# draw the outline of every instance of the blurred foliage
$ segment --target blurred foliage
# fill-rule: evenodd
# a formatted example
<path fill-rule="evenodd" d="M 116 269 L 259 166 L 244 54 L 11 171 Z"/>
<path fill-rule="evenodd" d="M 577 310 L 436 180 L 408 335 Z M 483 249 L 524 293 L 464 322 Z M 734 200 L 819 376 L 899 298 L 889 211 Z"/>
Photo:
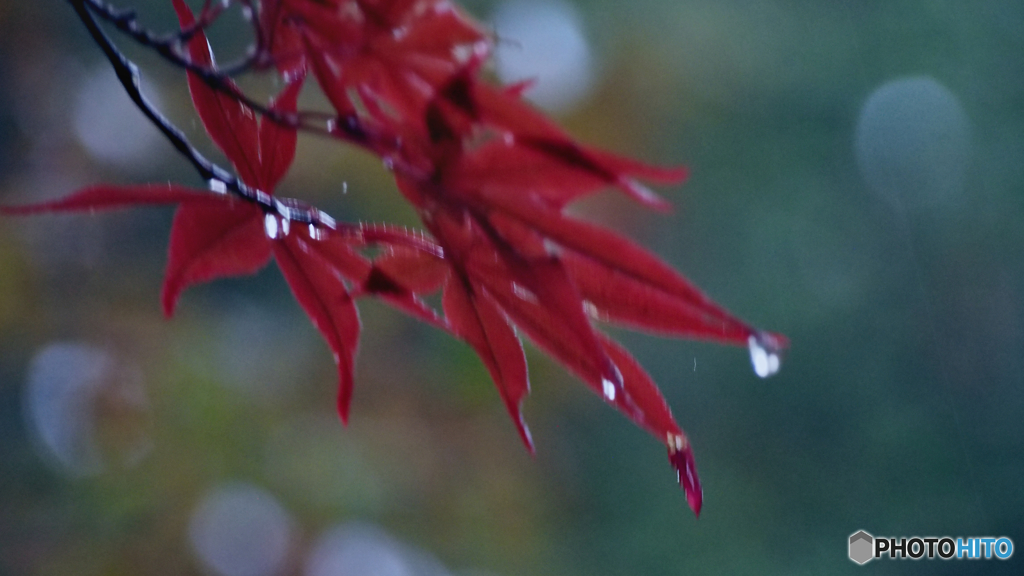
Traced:
<path fill-rule="evenodd" d="M 344 430 L 334 416 L 331 357 L 290 297 L 276 270 L 188 291 L 172 323 L 159 316 L 158 295 L 170 212 L 158 209 L 92 217 L 41 217 L 0 223 L 0 574 L 202 574 L 185 537 L 190 513 L 205 494 L 221 481 L 248 481 L 272 493 L 295 519 L 297 538 L 284 573 L 303 574 L 303 553 L 323 530 L 342 521 L 367 520 L 436 555 L 454 572 L 512 575 L 836 574 L 860 569 L 846 559 L 846 536 L 861 528 L 877 535 L 1007 535 L 1024 545 L 1024 354 L 1024 5 L 1013 0 L 979 3 L 909 0 L 879 2 L 591 0 L 577 3 L 598 64 L 599 84 L 586 102 L 561 120 L 582 140 L 650 160 L 690 165 L 694 176 L 681 189 L 664 191 L 679 207 L 671 216 L 649 214 L 615 197 L 593 199 L 577 209 L 641 239 L 741 317 L 790 336 L 793 347 L 781 374 L 765 382 L 754 378 L 743 350 L 622 333 L 624 341 L 658 381 L 694 443 L 705 488 L 705 514 L 695 522 L 658 445 L 538 354 L 530 354 L 534 391 L 525 408 L 539 449 L 535 460 L 524 453 L 483 368 L 467 347 L 372 302 L 361 306 L 364 328 L 352 422 Z M 91 181 L 198 181 L 164 143 L 149 162 L 127 171 L 93 160 L 71 130 L 76 91 L 86 75 L 105 66 L 66 5 L 54 0 L 0 4 L 0 202 L 56 197 Z M 853 148 L 858 115 L 871 93 L 888 81 L 910 76 L 930 76 L 954 94 L 970 122 L 969 161 L 962 190 L 948 203 L 886 197 L 867 186 Z M 141 375 L 145 406 L 102 403 L 97 426 L 106 464 L 100 473 L 76 477 L 47 459 L 33 438 L 24 398 L 34 355 L 56 341 L 96 346 Z M 416 221 L 376 159 L 306 136 L 281 194 L 304 197 L 344 220 Z M 201 143 L 181 74 L 139 53 L 171 116 Z M 1020 574 L 1021 553 L 1006 562 L 873 562 L 875 573 Z M 133 1 L 154 25 L 170 23 L 169 1 Z M 130 459 L 124 438 L 145 438 L 150 448 Z M 485 18 L 494 5 L 473 0 L 469 10 Z"/>

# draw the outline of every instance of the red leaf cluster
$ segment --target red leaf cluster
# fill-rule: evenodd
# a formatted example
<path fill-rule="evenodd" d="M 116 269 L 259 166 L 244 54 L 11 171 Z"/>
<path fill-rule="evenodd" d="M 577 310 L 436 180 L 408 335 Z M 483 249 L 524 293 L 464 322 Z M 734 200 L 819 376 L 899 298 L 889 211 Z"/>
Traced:
<path fill-rule="evenodd" d="M 565 216 L 563 209 L 571 201 L 613 186 L 646 206 L 665 210 L 667 203 L 639 182 L 672 183 L 683 180 L 686 170 L 658 168 L 583 146 L 521 99 L 524 86 L 496 87 L 481 79 L 481 68 L 493 44 L 487 32 L 446 0 L 273 0 L 261 2 L 256 19 L 260 50 L 255 61 L 282 74 L 286 86 L 267 107 L 281 117 L 294 114 L 305 75 L 311 73 L 337 113 L 336 136 L 374 151 L 394 172 L 399 190 L 415 206 L 432 238 L 385 226 L 298 225 L 232 195 L 170 186 L 92 187 L 55 202 L 5 209 L 7 213 L 114 208 L 138 204 L 176 203 L 163 296 L 164 313 L 171 316 L 182 289 L 217 278 L 254 273 L 274 258 L 298 301 L 333 350 L 339 373 L 338 412 L 347 420 L 360 325 L 354 299 L 371 294 L 408 313 L 451 332 L 473 348 L 487 367 L 527 448 L 534 448 L 520 409 L 530 383 L 518 329 L 610 403 L 665 444 L 691 507 L 698 514 L 703 500 L 690 445 L 653 381 L 630 354 L 594 327 L 595 319 L 668 335 L 713 340 L 775 355 L 786 345 L 783 337 L 755 330 L 710 300 L 678 273 L 638 245 L 599 226 Z M 216 90 L 198 73 L 188 72 L 191 96 L 204 126 L 246 184 L 270 195 L 294 159 L 296 129 L 257 114 L 242 102 L 233 82 Z M 201 30 L 185 46 L 192 63 L 217 73 L 207 41 Z M 443 289 L 443 319 L 423 303 L 419 297 Z M 173 0 L 183 31 L 195 26 L 195 19 L 183 0 Z M 360 250 L 370 243 L 383 249 L 372 262 Z"/>

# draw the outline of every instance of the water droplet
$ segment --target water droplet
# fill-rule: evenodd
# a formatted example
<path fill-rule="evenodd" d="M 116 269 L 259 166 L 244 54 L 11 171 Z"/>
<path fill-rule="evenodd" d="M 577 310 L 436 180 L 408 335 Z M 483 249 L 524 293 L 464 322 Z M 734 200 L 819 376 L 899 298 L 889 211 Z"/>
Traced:
<path fill-rule="evenodd" d="M 277 217 L 272 214 L 266 214 L 264 222 L 265 232 L 268 238 L 272 240 L 277 239 L 279 234 L 279 225 Z"/>
<path fill-rule="evenodd" d="M 336 230 L 338 226 L 335 220 L 327 214 L 321 211 L 314 209 L 314 212 L 316 220 L 323 229 L 323 233 L 326 234 L 328 230 Z"/>
<path fill-rule="evenodd" d="M 538 302 L 536 295 L 528 289 L 517 283 L 513 283 L 512 286 L 513 292 L 516 296 L 522 300 L 534 303 Z"/>
<path fill-rule="evenodd" d="M 327 236 L 326 230 L 310 222 L 309 226 L 309 230 L 308 234 L 311 239 L 317 241 L 323 241 Z"/>
<path fill-rule="evenodd" d="M 617 394 L 617 388 L 615 384 L 611 381 L 607 379 L 602 379 L 602 387 L 603 393 L 606 399 L 611 402 L 615 401 Z"/>
<path fill-rule="evenodd" d="M 547 255 L 556 257 L 561 255 L 563 251 L 561 247 L 556 243 L 550 239 L 546 238 L 543 241 L 544 250 Z"/>
<path fill-rule="evenodd" d="M 227 190 L 226 183 L 216 178 L 213 178 L 208 180 L 209 189 L 213 192 L 220 194 L 226 194 Z"/>
<path fill-rule="evenodd" d="M 348 193 L 348 186 L 347 181 L 343 181 L 342 184 L 342 194 L 345 195 Z"/>
<path fill-rule="evenodd" d="M 453 48 L 451 52 L 453 58 L 456 62 L 465 63 L 472 57 L 474 51 L 472 46 L 458 45 Z"/>
<path fill-rule="evenodd" d="M 781 367 L 781 354 L 783 347 L 776 337 L 766 333 L 752 334 L 748 339 L 748 344 L 752 366 L 756 375 L 762 378 L 767 378 L 777 373 Z"/>

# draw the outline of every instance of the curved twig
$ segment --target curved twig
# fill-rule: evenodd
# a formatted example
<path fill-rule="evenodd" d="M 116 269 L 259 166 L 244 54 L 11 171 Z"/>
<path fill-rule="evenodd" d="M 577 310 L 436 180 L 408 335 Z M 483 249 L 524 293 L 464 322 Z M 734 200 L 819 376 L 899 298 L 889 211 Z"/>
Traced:
<path fill-rule="evenodd" d="M 139 67 L 119 50 L 97 22 L 97 17 L 109 23 L 141 44 L 152 49 L 169 62 L 196 74 L 211 88 L 228 95 L 267 119 L 287 127 L 312 132 L 374 151 L 380 145 L 358 118 L 317 112 L 280 112 L 251 99 L 229 82 L 231 75 L 249 70 L 260 52 L 259 43 L 263 42 L 259 25 L 254 25 L 257 45 L 246 59 L 228 68 L 213 69 L 192 62 L 182 48 L 184 42 L 214 21 L 223 11 L 223 6 L 211 8 L 207 0 L 196 24 L 176 34 L 157 35 L 139 25 L 136 13 L 132 10 L 119 10 L 99 0 L 68 0 L 92 37 L 112 65 L 119 81 L 132 101 L 180 154 L 190 162 L 202 178 L 210 182 L 211 193 L 228 193 L 259 206 L 265 212 L 292 221 L 335 231 L 351 231 L 352 225 L 340 225 L 327 213 L 300 200 L 276 197 L 247 185 L 229 171 L 206 158 L 170 120 L 154 107 L 141 91 Z M 400 173 L 418 174 L 415 168 L 391 159 L 392 168 Z M 373 243 L 375 234 L 359 231 L 366 241 Z M 250 0 L 237 0 L 250 9 L 255 8 Z"/>
<path fill-rule="evenodd" d="M 137 66 L 115 47 L 111 40 L 100 27 L 90 8 L 96 4 L 95 0 L 68 0 L 93 39 L 101 49 L 111 64 L 119 81 L 132 101 L 158 129 L 177 151 L 191 163 L 200 176 L 211 183 L 212 193 L 230 193 L 246 201 L 256 204 L 265 212 L 290 220 L 334 230 L 337 226 L 333 218 L 317 208 L 286 199 L 279 199 L 247 185 L 228 171 L 208 159 L 192 145 L 182 131 L 153 106 L 140 89 L 140 74 Z M 131 20 L 126 14 L 126 21 Z"/>

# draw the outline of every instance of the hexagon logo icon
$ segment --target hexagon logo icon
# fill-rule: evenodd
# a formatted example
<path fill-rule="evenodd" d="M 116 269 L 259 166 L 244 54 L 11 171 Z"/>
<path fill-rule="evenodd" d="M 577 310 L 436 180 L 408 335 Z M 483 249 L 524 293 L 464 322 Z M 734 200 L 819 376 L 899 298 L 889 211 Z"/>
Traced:
<path fill-rule="evenodd" d="M 849 536 L 849 556 L 851 560 L 860 565 L 865 564 L 873 558 L 873 536 L 862 530 L 861 530 Z"/>

